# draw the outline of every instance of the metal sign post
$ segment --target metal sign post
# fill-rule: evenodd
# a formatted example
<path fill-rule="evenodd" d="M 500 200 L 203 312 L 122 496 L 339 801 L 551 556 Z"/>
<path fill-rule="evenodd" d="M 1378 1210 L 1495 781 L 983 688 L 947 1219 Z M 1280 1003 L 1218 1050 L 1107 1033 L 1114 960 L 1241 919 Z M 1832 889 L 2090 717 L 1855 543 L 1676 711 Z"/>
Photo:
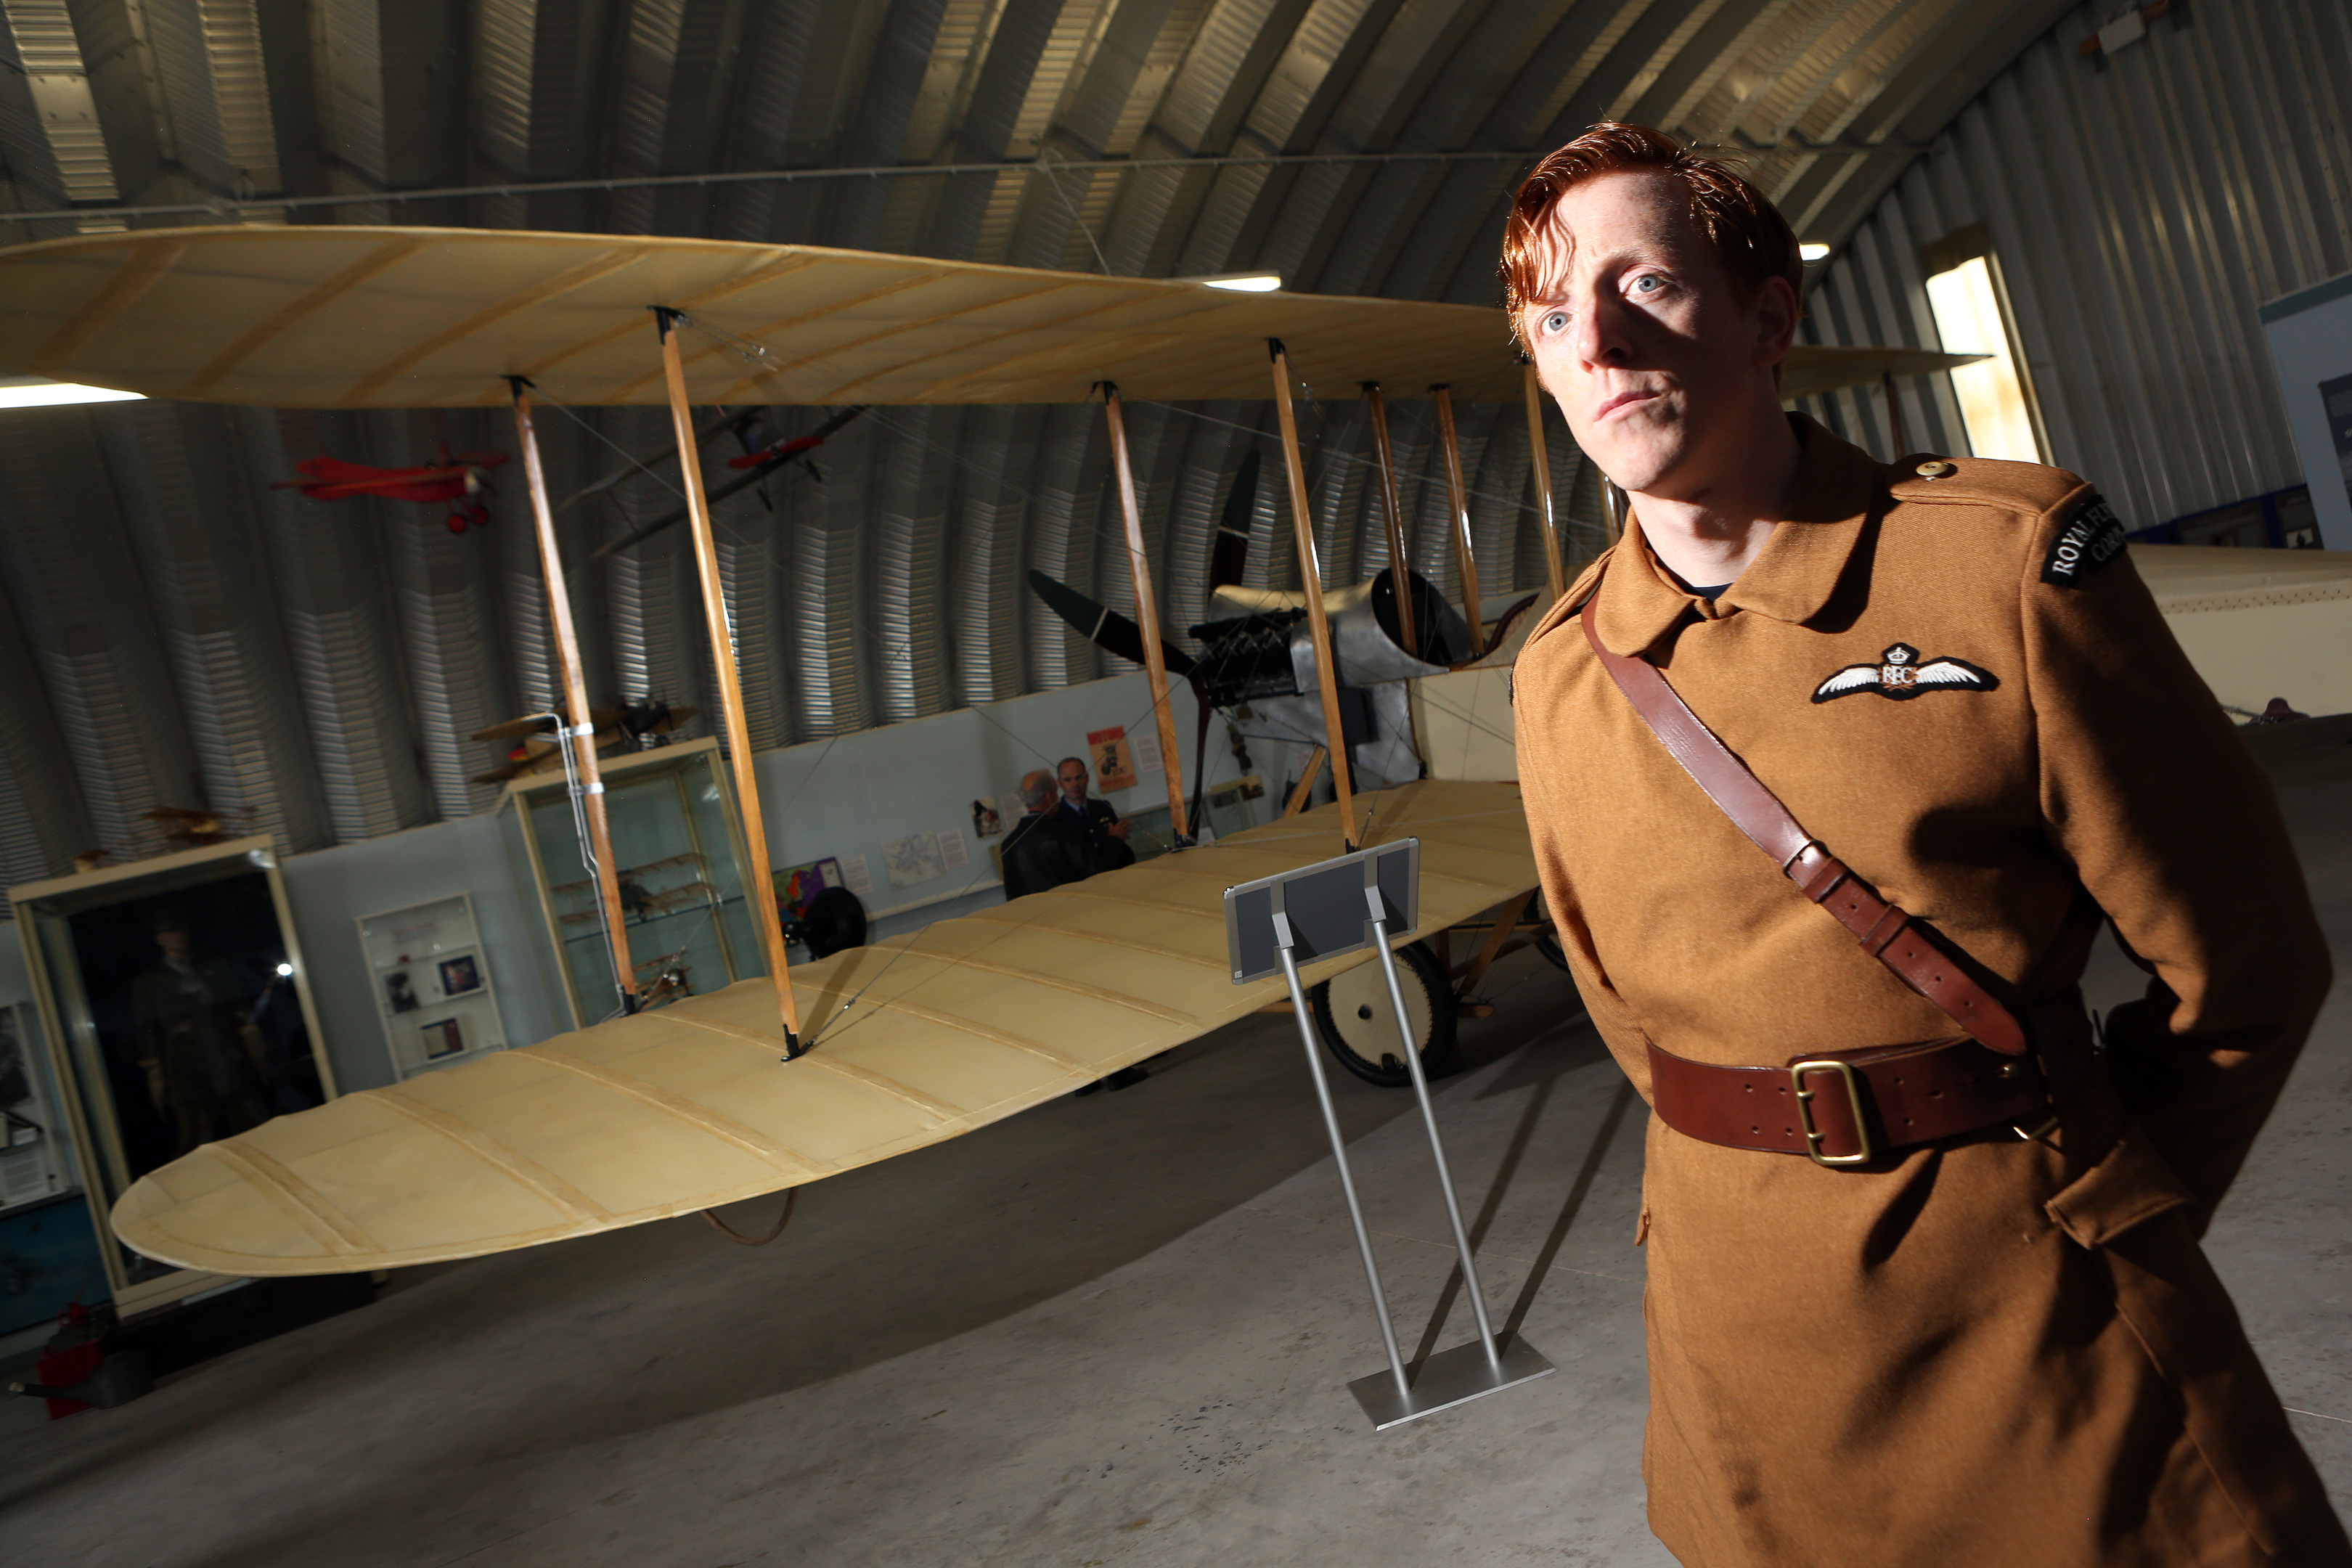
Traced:
<path fill-rule="evenodd" d="M 1389 1369 L 1351 1382 L 1350 1389 L 1378 1431 L 1549 1374 L 1557 1369 L 1524 1340 L 1493 1330 L 1420 1058 L 1406 1025 L 1407 1015 L 1390 940 L 1412 931 L 1417 923 L 1418 839 L 1406 838 L 1226 889 L 1224 900 L 1232 974 L 1236 984 L 1266 977 L 1279 969 L 1286 983 L 1386 1352 Z M 1300 963 L 1338 956 L 1370 947 L 1383 969 L 1403 1058 L 1407 1061 L 1478 1332 L 1476 1339 L 1428 1357 L 1415 1380 L 1408 1378 L 1298 971 Z"/>

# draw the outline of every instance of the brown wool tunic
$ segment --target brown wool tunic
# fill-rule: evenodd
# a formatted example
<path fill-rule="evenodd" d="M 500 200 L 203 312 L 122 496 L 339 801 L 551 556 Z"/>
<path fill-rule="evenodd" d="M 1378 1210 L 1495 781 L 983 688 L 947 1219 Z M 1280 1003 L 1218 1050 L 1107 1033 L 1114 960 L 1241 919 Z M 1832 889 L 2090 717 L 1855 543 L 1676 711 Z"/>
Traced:
<path fill-rule="evenodd" d="M 2329 958 L 2271 790 L 2120 552 L 2052 584 L 2044 567 L 2096 499 L 2074 475 L 2034 466 L 1964 458 L 1941 479 L 1888 467 L 1800 417 L 1803 456 L 1783 522 L 1738 580 L 1712 605 L 1680 590 L 1634 533 L 1590 572 L 1531 637 L 1515 675 L 1520 773 L 1545 893 L 1579 984 L 1614 1056 L 1647 1097 L 1645 1042 L 1709 1064 L 1780 1064 L 1804 1054 L 1953 1037 L 1959 1031 L 1802 897 L 1671 760 L 1598 664 L 1572 616 L 1600 577 L 1597 630 L 1612 651 L 1652 658 L 1703 721 L 1855 873 L 1972 957 L 2011 1005 L 2060 996 L 2078 978 L 2103 913 L 2153 976 L 2147 996 L 2106 1018 L 2107 1073 L 2063 1105 L 2054 1149 L 2004 1129 L 1885 1156 L 1860 1171 L 1703 1143 L 1650 1120 L 1643 1208 L 1652 1405 L 1644 1458 L 1654 1531 L 1693 1568 L 2212 1568 L 2352 1566 L 2347 1542 L 2197 1241 L 2273 1103 L 2330 983 Z M 1814 699 L 1847 666 L 1882 664 L 1895 643 L 1992 678 L 1893 700 L 1874 689 Z"/>

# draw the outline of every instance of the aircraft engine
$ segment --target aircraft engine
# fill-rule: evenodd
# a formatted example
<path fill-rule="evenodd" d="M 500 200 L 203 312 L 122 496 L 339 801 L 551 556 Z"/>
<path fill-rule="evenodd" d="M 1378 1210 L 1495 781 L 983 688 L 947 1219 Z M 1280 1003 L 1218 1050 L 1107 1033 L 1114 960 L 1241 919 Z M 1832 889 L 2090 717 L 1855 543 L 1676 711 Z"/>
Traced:
<path fill-rule="evenodd" d="M 1324 602 L 1339 689 L 1343 734 L 1359 770 L 1389 784 L 1417 779 L 1422 770 L 1411 727 L 1407 679 L 1444 672 L 1471 656 L 1468 626 L 1426 579 L 1410 573 L 1418 653 L 1405 647 L 1398 617 L 1393 574 L 1386 568 L 1368 581 L 1325 594 Z M 1302 593 L 1225 584 L 1213 590 L 1210 605 L 1224 615 L 1191 629 L 1205 647 L 1198 676 L 1212 703 L 1233 713 L 1242 735 L 1318 745 L 1325 739 L 1314 647 Z"/>

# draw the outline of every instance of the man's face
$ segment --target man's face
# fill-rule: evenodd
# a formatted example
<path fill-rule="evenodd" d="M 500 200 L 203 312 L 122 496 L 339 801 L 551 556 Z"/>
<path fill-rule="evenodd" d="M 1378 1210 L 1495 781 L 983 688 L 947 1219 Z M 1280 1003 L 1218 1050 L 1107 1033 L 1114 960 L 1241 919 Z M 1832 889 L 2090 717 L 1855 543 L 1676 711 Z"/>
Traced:
<path fill-rule="evenodd" d="M 1074 804 L 1082 803 L 1087 796 L 1087 774 L 1084 766 L 1073 762 L 1061 764 L 1058 773 L 1059 784 L 1065 799 Z"/>
<path fill-rule="evenodd" d="M 186 962 L 192 943 L 189 933 L 182 930 L 165 928 L 154 931 L 155 940 L 163 957 L 168 961 L 175 963 Z"/>
<path fill-rule="evenodd" d="M 1574 186 L 1554 207 L 1546 295 L 1521 307 L 1521 324 L 1543 385 L 1556 397 L 1579 446 L 1623 489 L 1680 500 L 1701 500 L 1714 479 L 1709 447 L 1759 395 L 1778 405 L 1771 376 L 1793 333 L 1796 300 L 1784 280 L 1769 279 L 1754 300 L 1744 300 L 1719 257 L 1691 218 L 1685 187 L 1665 175 L 1619 172 Z"/>

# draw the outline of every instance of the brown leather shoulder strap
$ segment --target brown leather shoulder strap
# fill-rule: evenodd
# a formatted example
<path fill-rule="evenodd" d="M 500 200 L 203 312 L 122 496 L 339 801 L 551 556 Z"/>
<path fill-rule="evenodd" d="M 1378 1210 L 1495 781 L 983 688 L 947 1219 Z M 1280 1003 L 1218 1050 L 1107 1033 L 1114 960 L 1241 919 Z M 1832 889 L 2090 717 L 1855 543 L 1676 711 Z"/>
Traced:
<path fill-rule="evenodd" d="M 1644 659 L 1616 655 L 1603 645 L 1594 626 L 1598 584 L 1579 615 L 1587 642 L 1630 703 L 1667 750 L 1719 809 L 1812 900 L 1845 925 L 1865 950 L 1981 1043 L 2006 1055 L 2022 1055 L 2028 1043 L 2017 1018 L 1952 961 L 1903 910 L 1881 899 L 1805 831 L 1787 809 L 1685 705 L 1656 668 Z"/>

